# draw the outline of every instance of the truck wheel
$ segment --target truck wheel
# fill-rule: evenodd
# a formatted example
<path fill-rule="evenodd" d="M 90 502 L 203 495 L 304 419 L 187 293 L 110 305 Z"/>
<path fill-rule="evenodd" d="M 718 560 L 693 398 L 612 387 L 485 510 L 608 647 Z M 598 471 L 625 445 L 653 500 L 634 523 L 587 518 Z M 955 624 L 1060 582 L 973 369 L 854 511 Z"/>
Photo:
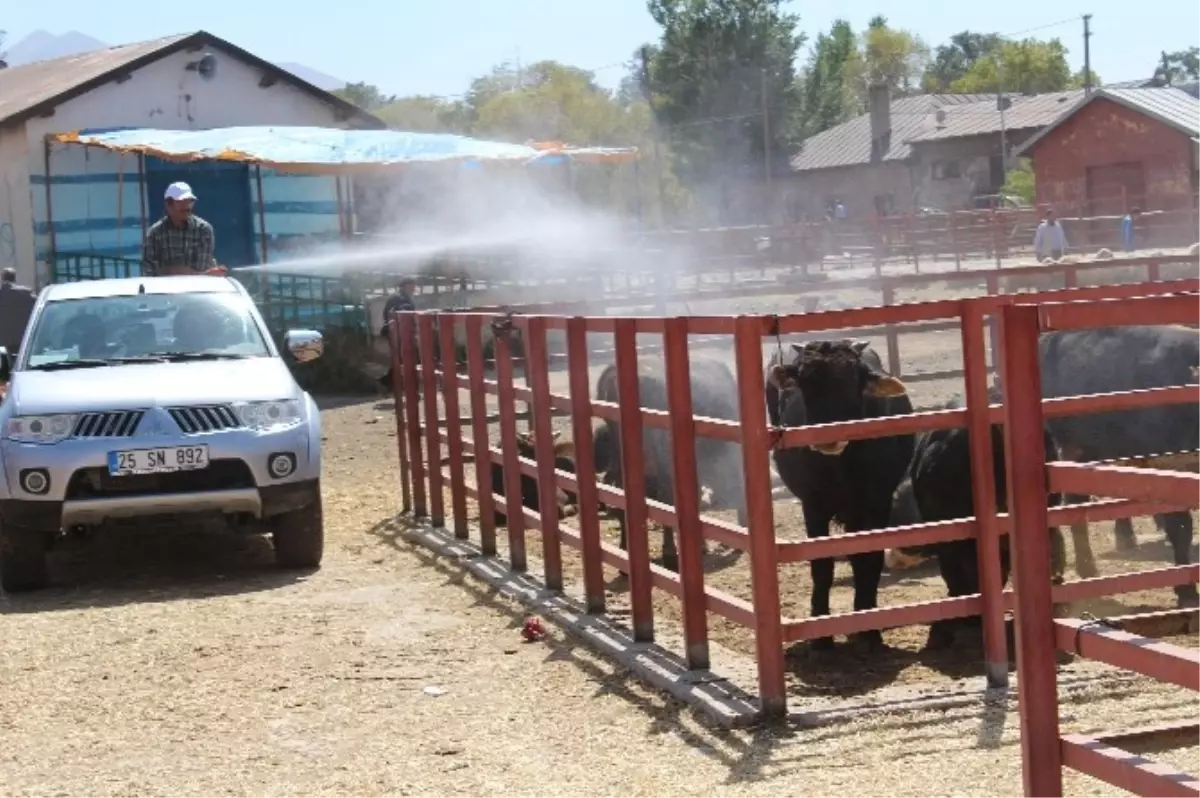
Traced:
<path fill-rule="evenodd" d="M 304 507 L 279 514 L 270 520 L 276 563 L 284 568 L 316 568 L 321 564 L 324 543 L 322 502 L 318 486 L 312 502 Z"/>
<path fill-rule="evenodd" d="M 31 591 L 43 588 L 47 583 L 47 571 L 46 554 L 50 535 L 43 531 L 14 525 L 10 523 L 0 523 L 0 588 L 7 592 Z"/>

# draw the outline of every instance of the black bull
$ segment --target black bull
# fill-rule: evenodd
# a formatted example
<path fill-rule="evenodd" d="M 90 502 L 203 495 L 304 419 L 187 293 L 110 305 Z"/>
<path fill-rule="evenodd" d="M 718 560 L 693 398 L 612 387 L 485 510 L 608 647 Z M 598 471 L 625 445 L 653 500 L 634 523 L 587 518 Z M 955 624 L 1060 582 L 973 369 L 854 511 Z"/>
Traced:
<path fill-rule="evenodd" d="M 1200 340 L 1193 329 L 1181 327 L 1134 326 L 1091 329 L 1042 335 L 1039 345 L 1044 398 L 1145 389 L 1195 383 L 1200 362 Z M 1047 427 L 1066 460 L 1092 461 L 1196 450 L 1200 440 L 1196 403 L 1125 411 L 1075 415 L 1047 420 Z M 1157 514 L 1154 521 L 1166 532 L 1176 565 L 1189 565 L 1194 530 L 1190 512 Z M 1078 575 L 1087 578 L 1097 574 L 1086 523 L 1071 526 Z M 1115 525 L 1118 549 L 1136 545 L 1129 519 L 1119 519 Z M 1175 589 L 1180 605 L 1196 603 L 1196 586 L 1183 585 Z M 889 567 L 907 567 L 903 554 L 925 554 L 919 549 L 888 552 Z M 1086 502 L 1087 496 L 1064 496 L 1068 503 Z"/>
<path fill-rule="evenodd" d="M 740 446 L 735 443 L 697 436 L 695 447 L 699 483 L 710 490 L 712 507 L 737 509 L 739 524 L 746 523 L 746 500 Z M 723 362 L 697 357 L 690 360 L 690 381 L 694 416 L 739 421 L 737 382 L 730 370 Z M 643 450 L 646 499 L 674 505 L 674 475 L 670 431 L 647 426 L 643 430 Z M 607 419 L 595 435 L 595 467 L 608 483 L 619 488 L 624 484 L 622 471 L 620 425 Z M 657 357 L 639 358 L 638 394 L 641 408 L 669 411 L 664 359 Z M 617 371 L 614 363 L 603 370 L 597 381 L 596 400 L 619 403 Z M 677 551 L 672 529 L 663 528 L 662 561 L 667 568 L 678 569 Z M 621 547 L 627 546 L 624 512 L 617 510 L 621 528 Z"/>

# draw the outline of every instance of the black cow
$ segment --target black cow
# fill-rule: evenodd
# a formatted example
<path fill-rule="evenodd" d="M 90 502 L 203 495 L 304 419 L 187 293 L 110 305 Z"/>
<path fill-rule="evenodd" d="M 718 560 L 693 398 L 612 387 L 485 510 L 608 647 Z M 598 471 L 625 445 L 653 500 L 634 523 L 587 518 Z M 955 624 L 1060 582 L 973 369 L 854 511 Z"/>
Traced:
<path fill-rule="evenodd" d="M 975 516 L 971 472 L 969 430 L 960 428 L 924 431 L 916 436 L 913 455 L 905 474 L 893 495 L 890 526 L 898 526 L 955 520 Z M 980 592 L 976 540 L 970 539 L 899 549 L 901 554 L 936 557 L 950 598 L 970 595 Z M 992 465 L 996 503 L 999 512 L 1007 512 L 1007 473 L 1002 425 L 991 425 Z M 927 646 L 937 649 L 952 644 L 956 630 L 962 626 L 978 626 L 979 617 L 968 619 L 953 619 L 933 622 Z M 1051 561 L 1055 582 L 1061 584 L 1065 559 L 1065 550 L 1061 530 L 1051 526 Z M 1006 585 L 1010 572 L 1009 535 L 1000 540 L 1000 560 L 1002 580 Z M 1047 429 L 1044 434 L 1047 463 L 1060 459 L 1058 445 Z M 959 396 L 945 404 L 942 409 L 959 409 L 966 406 Z M 1049 506 L 1059 506 L 1062 498 L 1060 494 L 1050 494 Z M 889 552 L 889 567 L 894 565 L 891 559 L 895 550 Z"/>
<path fill-rule="evenodd" d="M 777 473 L 791 492 L 801 500 L 808 537 L 828 537 L 831 523 L 836 521 L 849 533 L 888 527 L 893 492 L 902 478 L 913 451 L 913 435 L 904 435 L 776 450 L 774 454 Z M 902 382 L 885 371 L 877 353 L 864 341 L 841 340 L 794 345 L 790 359 L 774 357 L 769 365 L 766 392 L 768 414 L 773 425 L 792 427 L 875 418 L 912 413 L 913 407 Z M 855 588 L 854 610 L 874 609 L 884 560 L 883 550 L 850 556 Z M 812 584 L 811 615 L 827 616 L 834 573 L 834 559 L 811 561 Z M 882 644 L 881 632 L 874 630 L 855 634 L 856 638 L 872 647 Z M 814 649 L 832 648 L 832 637 L 813 640 Z"/>
<path fill-rule="evenodd" d="M 1175 326 L 1125 326 L 1061 332 L 1043 335 L 1039 343 L 1044 397 L 1049 398 L 1085 394 L 1135 390 L 1195 383 L 1200 362 L 1200 340 L 1195 329 Z M 1047 422 L 1068 460 L 1089 461 L 1143 456 L 1196 449 L 1200 443 L 1199 407 L 1196 403 L 1056 418 Z M 1193 522 L 1189 511 L 1155 515 L 1156 524 L 1167 533 L 1176 565 L 1188 565 L 1194 533 Z M 1084 577 L 1095 576 L 1097 572 L 1085 524 L 1072 526 L 1077 572 Z M 1129 519 L 1120 519 L 1115 525 L 1117 548 L 1132 548 L 1136 543 Z M 1198 596 L 1195 584 L 1175 588 L 1180 605 L 1196 604 Z M 1071 496 L 1069 502 L 1086 501 L 1086 497 Z"/>
<path fill-rule="evenodd" d="M 560 433 L 555 431 L 554 436 L 555 469 L 575 473 L 574 442 L 560 440 Z M 540 499 L 536 477 L 522 473 L 521 478 L 522 505 L 534 511 L 540 511 Z M 536 446 L 533 432 L 517 434 L 518 453 L 520 457 L 536 461 Z M 504 468 L 501 463 L 493 461 L 491 465 L 493 493 L 506 497 Z M 577 506 L 577 494 L 559 489 L 555 498 L 559 508 L 564 515 Z M 497 499 L 495 506 L 494 521 L 495 526 L 506 526 L 508 517 L 504 511 L 506 504 Z"/>
<path fill-rule="evenodd" d="M 711 491 L 711 507 L 737 509 L 739 524 L 746 523 L 746 499 L 740 447 L 737 443 L 698 436 L 695 446 L 699 483 Z M 732 372 L 723 362 L 699 357 L 690 360 L 690 378 L 694 416 L 739 421 L 737 384 Z M 674 505 L 674 478 L 670 431 L 645 425 L 643 432 L 645 498 Z M 604 475 L 605 482 L 619 488 L 623 485 L 619 423 L 607 420 L 595 435 L 596 472 Z M 641 408 L 665 411 L 669 409 L 664 360 L 660 357 L 639 358 L 639 397 Z M 619 397 L 616 364 L 607 367 L 597 379 L 596 400 L 618 403 Z M 676 571 L 678 562 L 673 530 L 664 527 L 662 534 L 662 565 Z M 624 512 L 616 510 L 621 526 L 621 548 L 627 545 Z"/>

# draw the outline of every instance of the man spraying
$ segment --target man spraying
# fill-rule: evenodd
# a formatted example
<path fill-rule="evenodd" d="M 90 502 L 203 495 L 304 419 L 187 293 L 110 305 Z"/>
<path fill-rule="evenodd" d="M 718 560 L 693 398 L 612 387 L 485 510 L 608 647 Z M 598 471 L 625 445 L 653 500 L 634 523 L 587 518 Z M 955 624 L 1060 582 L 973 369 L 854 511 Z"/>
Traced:
<path fill-rule="evenodd" d="M 228 269 L 217 264 L 214 257 L 215 238 L 212 226 L 194 213 L 194 205 L 197 199 L 187 182 L 175 182 L 168 186 L 164 195 L 165 215 L 152 225 L 147 232 L 143 248 L 143 276 L 168 276 L 201 274 L 224 275 Z"/>
<path fill-rule="evenodd" d="M 1128 251 L 1136 250 L 1136 222 L 1141 215 L 1140 207 L 1135 206 L 1121 219 L 1121 235 L 1123 250 Z"/>
<path fill-rule="evenodd" d="M 383 311 L 384 323 L 380 330 L 380 335 L 385 341 L 388 337 L 388 326 L 392 313 L 404 311 L 416 311 L 413 295 L 416 287 L 416 280 L 411 277 L 405 277 L 400 281 L 397 292 L 387 298 Z M 389 393 L 392 389 L 392 369 L 390 365 L 387 372 L 379 379 L 379 383 L 385 394 Z"/>
<path fill-rule="evenodd" d="M 1040 261 L 1047 257 L 1057 260 L 1063 256 L 1068 245 L 1064 230 L 1057 219 L 1052 209 L 1047 209 L 1043 220 L 1039 225 L 1035 233 L 1034 246 L 1036 257 Z"/>

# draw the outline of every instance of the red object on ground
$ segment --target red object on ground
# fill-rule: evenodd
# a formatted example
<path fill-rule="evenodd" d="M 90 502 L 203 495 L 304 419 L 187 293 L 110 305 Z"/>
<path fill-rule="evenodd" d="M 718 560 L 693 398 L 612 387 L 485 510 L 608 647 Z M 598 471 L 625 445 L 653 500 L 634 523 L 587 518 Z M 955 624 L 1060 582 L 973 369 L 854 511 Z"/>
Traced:
<path fill-rule="evenodd" d="M 521 631 L 522 636 L 526 642 L 532 642 L 542 640 L 546 636 L 546 632 L 540 617 L 535 616 L 531 616 L 526 618 Z"/>

